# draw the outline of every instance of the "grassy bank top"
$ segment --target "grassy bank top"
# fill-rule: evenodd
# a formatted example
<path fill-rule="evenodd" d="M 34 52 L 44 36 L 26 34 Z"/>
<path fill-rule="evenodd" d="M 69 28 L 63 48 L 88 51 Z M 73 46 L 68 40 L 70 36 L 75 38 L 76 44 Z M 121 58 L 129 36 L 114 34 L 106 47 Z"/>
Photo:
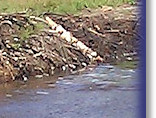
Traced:
<path fill-rule="evenodd" d="M 80 11 L 85 8 L 95 8 L 99 6 L 104 5 L 112 6 L 114 7 L 125 3 L 132 4 L 133 4 L 135 0 L 0 0 L 0 12 L 9 12 L 7 13 L 14 12 L 23 11 L 29 8 L 33 10 L 35 14 L 39 14 L 43 12 L 47 12 L 48 11 L 58 13 L 76 13 Z"/>

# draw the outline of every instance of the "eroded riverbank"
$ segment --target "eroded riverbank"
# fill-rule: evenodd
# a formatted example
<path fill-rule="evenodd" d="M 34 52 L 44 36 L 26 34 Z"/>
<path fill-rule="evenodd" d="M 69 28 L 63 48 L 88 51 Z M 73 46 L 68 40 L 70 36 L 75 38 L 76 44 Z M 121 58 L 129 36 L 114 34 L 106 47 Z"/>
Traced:
<path fill-rule="evenodd" d="M 141 38 L 138 32 L 139 25 L 140 19 L 140 12 L 137 5 L 130 5 L 126 4 L 120 6 L 116 8 L 106 6 L 102 6 L 95 10 L 84 10 L 82 14 L 76 15 L 63 15 L 51 13 L 44 13 L 40 15 L 41 17 L 26 15 L 30 13 L 24 13 L 0 14 L 0 79 L 0 83 L 6 82 L 14 80 L 23 80 L 27 81 L 32 76 L 36 76 L 41 78 L 46 76 L 50 76 L 59 71 L 65 71 L 67 70 L 71 72 L 84 67 L 92 63 L 97 63 L 96 61 L 92 62 L 92 59 L 88 58 L 88 54 L 84 53 L 86 49 L 90 49 L 96 52 L 103 60 L 103 62 L 112 63 L 127 61 L 138 61 L 139 50 L 139 46 Z M 51 30 L 45 23 L 38 22 L 34 19 L 37 19 L 43 22 L 44 16 L 48 16 L 57 23 L 63 26 L 67 31 L 71 32 L 73 36 L 77 38 L 81 42 L 74 44 L 63 39 L 57 34 L 55 30 Z M 85 47 L 85 50 L 81 51 L 80 47 Z M 75 46 L 79 43 L 79 48 Z M 86 46 L 81 45 L 83 42 Z"/>

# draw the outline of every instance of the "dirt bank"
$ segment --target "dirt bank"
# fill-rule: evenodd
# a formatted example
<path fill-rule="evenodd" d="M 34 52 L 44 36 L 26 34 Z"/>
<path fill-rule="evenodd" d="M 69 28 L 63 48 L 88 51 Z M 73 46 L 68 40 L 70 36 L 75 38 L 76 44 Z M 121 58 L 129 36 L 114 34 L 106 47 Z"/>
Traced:
<path fill-rule="evenodd" d="M 104 58 L 104 62 L 109 62 L 107 63 L 114 62 L 119 61 L 119 62 L 127 60 L 136 60 L 138 55 L 137 55 L 139 51 L 139 41 L 141 40 L 141 36 L 139 34 L 138 29 L 140 24 L 139 23 L 141 19 L 139 8 L 138 6 L 123 5 L 116 8 L 115 8 L 104 6 L 100 8 L 95 10 L 85 9 L 82 13 L 82 14 L 75 16 L 70 15 L 68 16 L 61 16 L 53 14 L 49 14 L 55 21 L 63 26 L 71 32 L 73 33 L 73 35 L 90 47 L 96 51 Z"/>
<path fill-rule="evenodd" d="M 57 71 L 73 71 L 86 66 L 91 63 L 91 60 L 85 55 L 77 48 L 68 43 L 52 33 L 47 32 L 48 26 L 42 23 L 38 23 L 33 21 L 27 14 L 23 13 L 15 13 L 11 14 L 1 14 L 0 17 L 0 79 L 0 83 L 12 80 L 21 79 L 25 80 L 29 79 L 29 76 L 35 76 L 38 78 L 45 76 L 53 75 Z M 94 10 L 86 9 L 80 14 L 76 16 L 74 15 L 61 15 L 50 13 L 45 13 L 41 15 L 46 16 L 50 17 L 59 24 L 61 24 L 66 30 L 71 31 L 73 35 L 99 54 L 104 60 L 104 62 L 112 62 L 129 60 L 130 61 L 138 59 L 138 53 L 139 41 L 141 38 L 138 33 L 138 29 L 140 17 L 138 16 L 139 12 L 136 6 L 124 5 L 114 9 L 110 7 L 102 7 L 98 9 Z"/>

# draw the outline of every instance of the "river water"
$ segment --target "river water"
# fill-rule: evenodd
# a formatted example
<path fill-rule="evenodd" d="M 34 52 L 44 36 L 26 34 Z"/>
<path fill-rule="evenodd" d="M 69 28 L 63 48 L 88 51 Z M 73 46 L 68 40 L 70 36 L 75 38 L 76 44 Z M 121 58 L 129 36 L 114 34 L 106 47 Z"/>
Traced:
<path fill-rule="evenodd" d="M 44 79 L 33 79 L 27 82 L 15 82 L 8 84 L 4 84 L 0 86 L 0 118 L 138 118 L 140 106 L 139 101 L 139 95 L 141 90 L 140 87 L 140 83 L 138 75 L 139 72 L 138 69 L 122 69 L 118 67 L 107 64 L 100 64 L 102 65 L 88 67 L 85 71 L 74 74 L 67 75 L 63 76 L 59 75 L 51 77 L 44 77 Z"/>

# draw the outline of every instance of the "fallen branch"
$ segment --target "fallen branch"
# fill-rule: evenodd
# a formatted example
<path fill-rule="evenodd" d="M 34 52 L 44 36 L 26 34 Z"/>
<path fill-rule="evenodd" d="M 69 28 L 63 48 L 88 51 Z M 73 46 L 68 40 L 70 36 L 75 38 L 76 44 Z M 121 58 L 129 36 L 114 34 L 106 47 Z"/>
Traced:
<path fill-rule="evenodd" d="M 105 30 L 105 33 L 119 33 L 121 31 L 117 29 L 112 29 L 110 30 Z"/>
<path fill-rule="evenodd" d="M 74 46 L 78 48 L 83 54 L 87 56 L 92 60 L 98 60 L 103 61 L 103 59 L 97 54 L 98 53 L 94 51 L 88 47 L 82 42 L 80 41 L 76 38 L 68 31 L 65 30 L 61 25 L 57 24 L 47 16 L 45 19 L 46 19 L 48 25 L 52 28 L 52 32 L 54 32 L 63 39 L 70 43 Z"/>
<path fill-rule="evenodd" d="M 103 34 L 99 33 L 96 31 L 90 28 L 88 28 L 88 31 L 94 34 L 103 38 L 105 38 L 107 37 Z"/>

